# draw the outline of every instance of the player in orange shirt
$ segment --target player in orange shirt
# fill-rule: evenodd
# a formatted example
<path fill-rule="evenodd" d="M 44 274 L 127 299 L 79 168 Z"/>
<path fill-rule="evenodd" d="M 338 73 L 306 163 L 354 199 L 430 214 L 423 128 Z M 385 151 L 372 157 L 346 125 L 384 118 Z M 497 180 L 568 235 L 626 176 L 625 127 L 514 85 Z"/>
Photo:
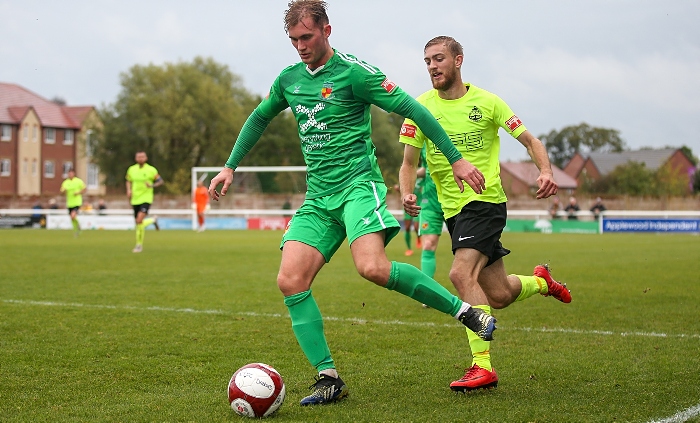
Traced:
<path fill-rule="evenodd" d="M 205 212 L 209 207 L 209 196 L 207 188 L 204 185 L 203 180 L 198 180 L 197 187 L 194 193 L 194 201 L 193 205 L 196 209 L 198 220 L 198 232 L 203 232 L 205 229 L 205 220 L 204 216 Z"/>

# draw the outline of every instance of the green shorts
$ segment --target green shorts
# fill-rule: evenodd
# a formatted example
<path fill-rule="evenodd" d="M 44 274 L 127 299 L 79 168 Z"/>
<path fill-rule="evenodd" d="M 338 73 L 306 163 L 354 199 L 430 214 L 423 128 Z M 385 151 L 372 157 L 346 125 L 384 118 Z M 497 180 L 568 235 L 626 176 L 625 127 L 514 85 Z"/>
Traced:
<path fill-rule="evenodd" d="M 360 181 L 339 192 L 315 199 L 306 199 L 290 221 L 281 242 L 280 249 L 286 241 L 298 241 L 316 248 L 328 263 L 347 236 L 350 246 L 358 237 L 371 233 L 385 231 L 385 246 L 400 230 L 400 225 L 396 219 L 388 210 L 386 204 L 386 195 L 387 189 L 384 184 L 371 181 Z"/>
<path fill-rule="evenodd" d="M 420 221 L 418 235 L 441 235 L 443 231 L 444 221 L 444 215 L 442 211 L 436 212 L 428 208 L 421 209 L 419 217 Z"/>
<path fill-rule="evenodd" d="M 443 231 L 444 219 L 444 214 L 440 204 L 437 198 L 437 192 L 434 190 L 426 190 L 420 204 L 421 208 L 419 219 L 419 235 L 441 235 Z"/>

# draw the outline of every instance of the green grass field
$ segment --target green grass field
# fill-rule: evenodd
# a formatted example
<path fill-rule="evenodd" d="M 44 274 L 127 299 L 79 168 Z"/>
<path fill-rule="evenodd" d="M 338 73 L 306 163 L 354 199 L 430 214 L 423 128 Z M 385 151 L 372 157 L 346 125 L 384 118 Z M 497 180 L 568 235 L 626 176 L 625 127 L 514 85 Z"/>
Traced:
<path fill-rule="evenodd" d="M 0 422 L 118 421 L 122 422 L 171 421 L 214 422 L 247 421 L 233 414 L 226 399 L 226 386 L 233 371 L 249 362 L 267 362 L 284 376 L 288 397 L 272 421 L 396 422 L 563 422 L 660 421 L 700 404 L 700 237 L 688 235 L 575 235 L 505 234 L 503 244 L 514 252 L 505 259 L 509 272 L 530 274 L 535 263 L 551 262 L 555 278 L 567 282 L 574 299 L 568 306 L 540 295 L 496 312 L 500 326 L 492 346 L 492 359 L 501 380 L 498 389 L 456 395 L 447 387 L 471 362 L 464 328 L 452 318 L 362 280 L 355 271 L 346 245 L 320 273 L 312 289 L 326 320 L 326 334 L 341 375 L 351 389 L 349 399 L 329 406 L 301 408 L 297 402 L 308 393 L 314 372 L 297 345 L 275 280 L 280 257 L 277 247 L 282 233 L 265 231 L 148 232 L 143 254 L 131 254 L 134 232 L 92 231 L 75 240 L 69 231 L 0 230 Z M 439 249 L 437 279 L 454 292 L 447 277 L 452 256 L 445 238 Z M 405 259 L 401 235 L 388 246 L 389 258 L 419 265 L 419 254 Z M 700 421 L 694 412 L 690 421 Z"/>

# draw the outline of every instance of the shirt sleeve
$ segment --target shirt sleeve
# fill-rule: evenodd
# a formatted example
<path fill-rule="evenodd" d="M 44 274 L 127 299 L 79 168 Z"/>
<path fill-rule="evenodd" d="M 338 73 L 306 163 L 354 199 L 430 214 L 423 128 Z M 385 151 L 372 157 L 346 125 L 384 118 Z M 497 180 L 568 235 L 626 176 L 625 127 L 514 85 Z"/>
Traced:
<path fill-rule="evenodd" d="M 423 133 L 413 120 L 406 118 L 401 126 L 399 140 L 401 143 L 410 145 L 420 149 L 424 146 L 425 142 L 425 137 Z"/>
<path fill-rule="evenodd" d="M 381 71 L 366 63 L 358 60 L 358 64 L 352 69 L 356 76 L 355 82 L 353 85 L 354 96 L 365 103 L 373 104 L 390 113 L 394 111 L 408 95 L 395 83 L 385 76 Z"/>
<path fill-rule="evenodd" d="M 497 124 L 509 133 L 512 137 L 516 138 L 526 131 L 526 127 L 520 119 L 500 97 L 495 96 L 494 109 L 494 118 Z"/>

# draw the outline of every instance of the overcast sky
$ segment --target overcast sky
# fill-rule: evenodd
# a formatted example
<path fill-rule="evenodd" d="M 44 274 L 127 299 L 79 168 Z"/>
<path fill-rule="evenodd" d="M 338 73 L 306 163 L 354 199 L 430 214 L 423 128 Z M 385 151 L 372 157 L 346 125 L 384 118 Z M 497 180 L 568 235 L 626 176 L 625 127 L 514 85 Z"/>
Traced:
<path fill-rule="evenodd" d="M 451 35 L 465 47 L 464 80 L 501 96 L 535 135 L 587 121 L 590 125 L 618 129 L 630 148 L 688 145 L 697 157 L 700 153 L 700 138 L 694 126 L 700 124 L 700 1 L 602 0 L 475 1 L 463 0 L 328 0 L 332 31 L 331 46 L 375 65 L 414 97 L 431 88 L 422 58 L 424 43 L 436 35 Z M 192 60 L 196 56 L 211 57 L 242 77 L 248 90 L 263 96 L 280 70 L 299 60 L 281 24 L 287 0 L 206 0 L 202 1 L 66 0 L 60 1 L 0 0 L 0 82 L 16 83 L 46 98 L 62 97 L 71 105 L 106 105 L 114 102 L 120 90 L 119 76 L 132 66 Z M 502 159 L 520 160 L 527 156 L 523 147 L 502 132 Z"/>

